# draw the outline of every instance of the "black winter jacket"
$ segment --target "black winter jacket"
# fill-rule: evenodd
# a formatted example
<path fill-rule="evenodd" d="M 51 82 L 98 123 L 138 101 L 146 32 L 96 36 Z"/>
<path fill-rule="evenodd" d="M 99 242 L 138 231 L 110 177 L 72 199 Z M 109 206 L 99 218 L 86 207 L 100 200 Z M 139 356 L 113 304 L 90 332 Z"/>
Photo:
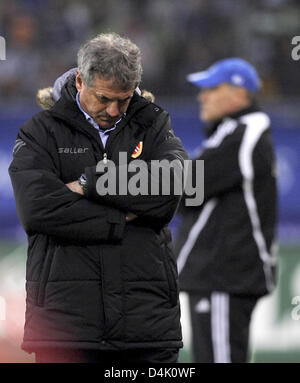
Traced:
<path fill-rule="evenodd" d="M 57 346 L 75 348 L 110 350 L 139 348 L 182 347 L 176 264 L 173 253 L 170 232 L 167 225 L 173 216 L 180 200 L 179 195 L 135 196 L 99 196 L 96 192 L 97 177 L 95 166 L 104 157 L 104 149 L 97 130 L 90 125 L 78 108 L 75 99 L 76 91 L 73 78 L 62 89 L 62 96 L 51 110 L 39 113 L 22 126 L 18 134 L 14 151 L 14 158 L 9 169 L 14 190 L 18 215 L 28 236 L 28 253 L 26 277 L 27 303 L 25 328 L 22 348 L 29 352 L 45 347 Z M 168 114 L 156 105 L 135 94 L 125 116 L 110 135 L 105 150 L 106 156 L 119 166 L 119 151 L 127 153 L 128 163 L 133 160 L 131 156 L 139 142 L 143 142 L 143 149 L 139 158 L 145 161 L 167 159 L 178 159 L 182 162 L 187 156 L 179 140 L 174 136 Z M 87 196 L 82 196 L 69 190 L 65 184 L 77 179 L 84 171 L 87 175 L 89 186 Z M 139 217 L 130 223 L 124 222 L 128 210 Z"/>
<path fill-rule="evenodd" d="M 204 161 L 204 203 L 198 208 L 185 207 L 185 197 L 181 199 L 180 210 L 182 222 L 177 233 L 175 247 L 176 251 L 180 285 L 181 290 L 197 293 L 209 293 L 213 291 L 219 291 L 238 295 L 261 296 L 272 290 L 274 285 L 276 259 L 274 251 L 277 210 L 277 194 L 275 160 L 268 116 L 253 105 L 249 108 L 227 117 L 208 128 L 209 138 L 204 142 L 202 150 L 196 159 Z"/>

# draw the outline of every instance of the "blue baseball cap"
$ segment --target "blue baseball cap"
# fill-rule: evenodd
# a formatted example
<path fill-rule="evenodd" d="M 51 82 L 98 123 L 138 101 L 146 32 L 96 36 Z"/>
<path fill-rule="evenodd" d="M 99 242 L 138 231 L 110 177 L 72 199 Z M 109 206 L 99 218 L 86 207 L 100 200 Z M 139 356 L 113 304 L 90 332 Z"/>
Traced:
<path fill-rule="evenodd" d="M 242 87 L 253 92 L 257 92 L 260 87 L 260 81 L 257 72 L 253 66 L 246 61 L 240 58 L 229 58 L 218 61 L 207 69 L 207 70 L 190 74 L 187 76 L 187 80 L 196 86 L 202 88 L 209 88 L 217 86 L 223 83 L 227 83 L 236 86 Z"/>

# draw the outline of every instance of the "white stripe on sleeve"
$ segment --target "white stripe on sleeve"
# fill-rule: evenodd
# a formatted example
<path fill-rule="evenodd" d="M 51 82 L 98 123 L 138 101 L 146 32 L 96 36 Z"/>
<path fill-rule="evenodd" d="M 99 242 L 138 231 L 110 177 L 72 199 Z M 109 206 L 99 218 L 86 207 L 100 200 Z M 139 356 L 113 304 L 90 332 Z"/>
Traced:
<path fill-rule="evenodd" d="M 261 112 L 257 112 L 246 115 L 239 120 L 247 125 L 239 152 L 239 165 L 244 179 L 243 182 L 243 192 L 251 223 L 253 236 L 258 248 L 259 254 L 264 266 L 263 265 L 267 288 L 270 292 L 274 286 L 271 267 L 273 261 L 271 256 L 268 252 L 265 240 L 261 228 L 260 218 L 259 217 L 253 188 L 254 170 L 252 158 L 254 149 L 261 136 L 268 128 L 270 124 L 269 116 Z"/>
<path fill-rule="evenodd" d="M 185 243 L 180 252 L 177 260 L 178 274 L 180 274 L 195 243 L 199 235 L 206 224 L 213 211 L 217 204 L 217 199 L 215 198 L 206 202 L 200 213 L 198 218 L 192 227 Z"/>

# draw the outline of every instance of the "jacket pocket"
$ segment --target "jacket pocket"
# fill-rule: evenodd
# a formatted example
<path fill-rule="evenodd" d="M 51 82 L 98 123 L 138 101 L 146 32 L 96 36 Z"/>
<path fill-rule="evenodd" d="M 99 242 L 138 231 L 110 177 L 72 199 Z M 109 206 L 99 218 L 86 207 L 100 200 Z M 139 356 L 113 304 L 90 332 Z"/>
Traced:
<path fill-rule="evenodd" d="M 37 300 L 36 302 L 37 306 L 42 306 L 44 305 L 45 297 L 45 293 L 46 287 L 48 280 L 53 259 L 55 247 L 54 243 L 53 243 L 50 238 L 46 254 L 41 270 L 38 286 L 37 296 Z"/>

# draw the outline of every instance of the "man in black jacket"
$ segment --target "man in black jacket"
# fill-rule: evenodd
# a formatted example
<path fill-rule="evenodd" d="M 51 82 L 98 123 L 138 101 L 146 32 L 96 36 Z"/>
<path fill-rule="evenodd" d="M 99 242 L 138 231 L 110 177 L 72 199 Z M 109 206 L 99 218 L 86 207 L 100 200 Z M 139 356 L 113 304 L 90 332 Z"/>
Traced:
<path fill-rule="evenodd" d="M 185 197 L 181 203 L 182 224 L 179 229 L 176 245 L 178 271 L 181 291 L 188 291 L 193 333 L 193 354 L 195 362 L 247 362 L 249 326 L 252 312 L 259 297 L 271 291 L 274 286 L 274 272 L 275 260 L 273 255 L 276 215 L 276 175 L 269 117 L 259 109 L 254 100 L 260 85 L 256 70 L 246 61 L 236 58 L 230 58 L 218 62 L 207 70 L 189 75 L 187 80 L 201 89 L 198 98 L 201 105 L 200 118 L 207 123 L 205 130 L 208 137 L 204 142 L 201 151 L 195 160 L 204 160 L 204 202 L 198 209 L 185 206 Z"/>
<path fill-rule="evenodd" d="M 134 194 L 124 188 L 124 177 L 133 183 L 134 174 L 127 164 L 131 165 L 135 159 L 143 160 L 145 175 L 161 187 L 161 180 L 152 173 L 151 160 L 178 160 L 181 164 L 187 156 L 179 139 L 174 136 L 168 113 L 139 95 L 138 90 L 142 72 L 140 51 L 131 41 L 114 34 L 101 34 L 81 47 L 78 54 L 78 70 L 75 77 L 72 73 L 65 77 L 60 98 L 52 108 L 36 115 L 23 125 L 19 131 L 14 149 L 14 157 L 9 169 L 14 190 L 18 215 L 27 234 L 29 243 L 26 276 L 27 303 L 25 328 L 22 348 L 28 352 L 35 352 L 37 362 L 111 362 L 120 361 L 143 362 L 177 362 L 178 350 L 182 345 L 176 263 L 173 255 L 170 232 L 167 226 L 175 212 L 181 196 L 171 192 L 168 196 L 160 192 L 153 195 L 143 192 Z M 107 182 L 116 181 L 116 193 L 103 193 L 106 184 L 103 179 Z M 115 173 L 110 172 L 112 165 Z"/>

